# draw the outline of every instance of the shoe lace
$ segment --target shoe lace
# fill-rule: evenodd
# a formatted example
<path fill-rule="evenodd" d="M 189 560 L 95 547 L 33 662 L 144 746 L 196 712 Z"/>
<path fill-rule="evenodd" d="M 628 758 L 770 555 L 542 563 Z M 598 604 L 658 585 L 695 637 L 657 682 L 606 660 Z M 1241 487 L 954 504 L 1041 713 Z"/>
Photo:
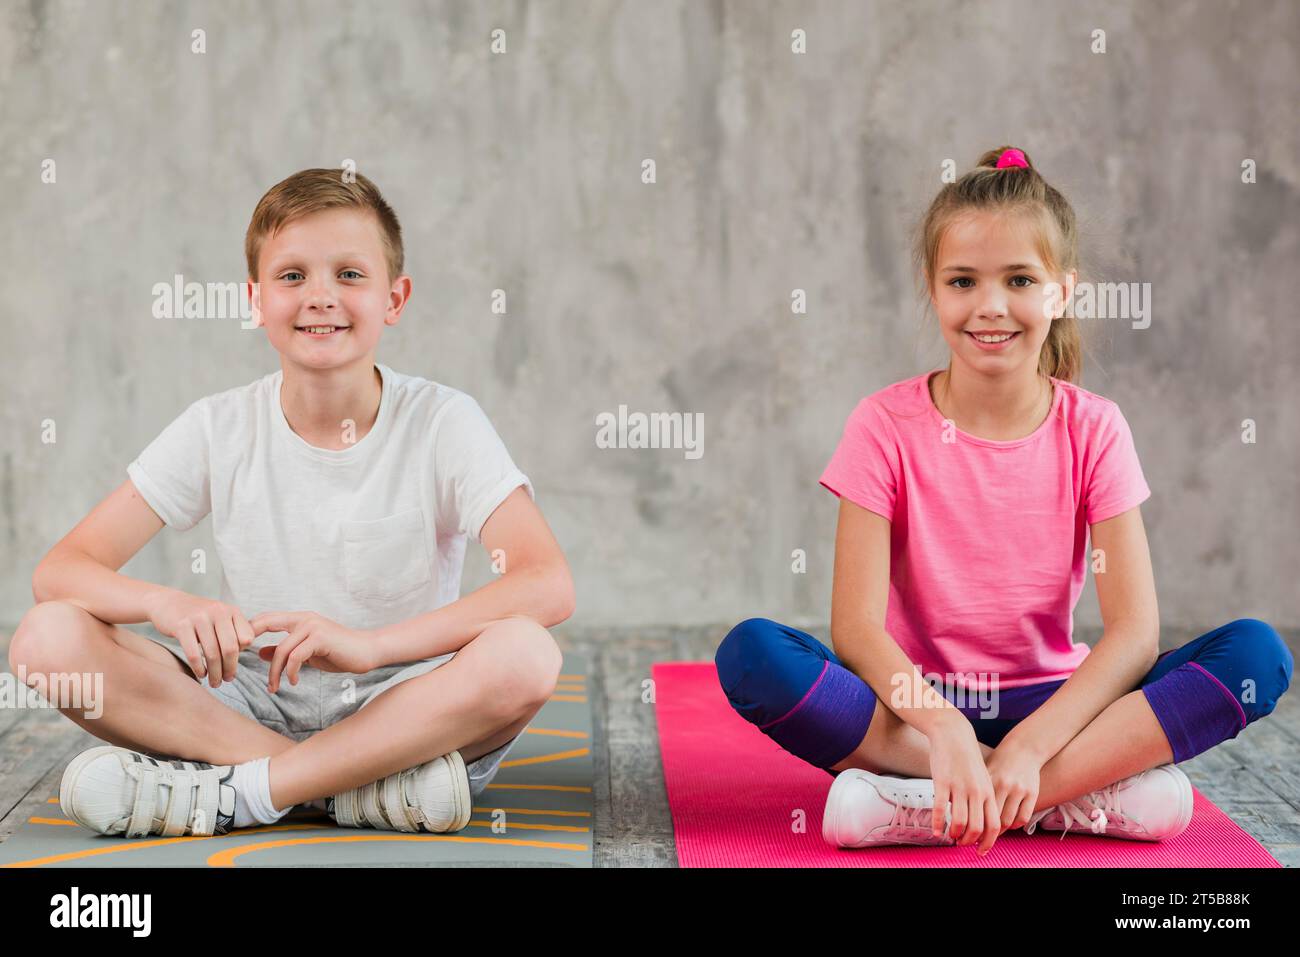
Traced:
<path fill-rule="evenodd" d="M 899 790 L 894 793 L 895 811 L 890 823 L 891 828 L 920 828 L 928 830 L 932 828 L 933 814 L 932 796 L 930 805 L 924 803 L 929 795 L 924 791 Z"/>
<path fill-rule="evenodd" d="M 1033 815 L 1025 830 L 1027 834 L 1032 834 L 1040 821 L 1054 811 L 1061 813 L 1063 825 L 1061 836 L 1062 841 L 1067 832 L 1076 825 L 1089 830 L 1094 834 L 1103 834 L 1111 821 L 1106 812 L 1118 818 L 1120 810 L 1118 790 L 1120 782 L 1115 782 L 1088 794 L 1056 806 L 1042 809 Z"/>

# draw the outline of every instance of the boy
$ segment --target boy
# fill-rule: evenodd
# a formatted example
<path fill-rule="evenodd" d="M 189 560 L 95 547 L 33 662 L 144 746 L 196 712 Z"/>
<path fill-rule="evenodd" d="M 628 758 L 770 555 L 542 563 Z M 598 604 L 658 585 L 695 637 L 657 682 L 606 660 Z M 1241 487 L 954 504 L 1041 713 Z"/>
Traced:
<path fill-rule="evenodd" d="M 281 371 L 196 401 L 128 466 L 128 478 L 49 552 L 33 574 L 34 605 L 10 642 L 9 664 L 30 674 L 70 671 L 105 674 L 103 714 L 91 721 L 80 708 L 60 710 L 107 743 L 76 756 L 63 775 L 59 800 L 68 817 L 100 833 L 127 836 L 209 834 L 274 822 L 301 802 L 324 808 L 343 826 L 438 832 L 459 830 L 510 747 L 554 690 L 562 656 L 547 629 L 570 616 L 575 599 L 567 565 L 520 472 L 476 402 L 463 392 L 374 363 L 382 328 L 396 323 L 411 294 L 398 220 L 373 183 L 358 173 L 350 183 L 336 170 L 310 168 L 269 189 L 254 211 L 245 242 L 253 316 L 280 355 Z M 215 602 L 116 573 L 162 526 L 188 530 L 210 512 L 222 568 L 221 598 Z M 458 599 L 466 537 L 483 542 L 502 576 Z M 145 621 L 157 631 L 156 639 L 115 625 Z"/>

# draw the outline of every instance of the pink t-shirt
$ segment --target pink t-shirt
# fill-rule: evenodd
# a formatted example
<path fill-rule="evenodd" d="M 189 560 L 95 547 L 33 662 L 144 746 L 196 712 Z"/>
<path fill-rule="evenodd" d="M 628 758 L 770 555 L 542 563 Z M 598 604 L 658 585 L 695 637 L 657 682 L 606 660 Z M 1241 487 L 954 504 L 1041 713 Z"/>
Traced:
<path fill-rule="evenodd" d="M 1030 436 L 1006 442 L 973 437 L 947 424 L 931 399 L 927 384 L 934 371 L 886 387 L 860 401 L 847 420 L 842 439 L 819 481 L 832 492 L 891 520 L 891 570 L 886 629 L 923 673 L 969 689 L 977 685 L 972 673 L 995 675 L 978 683 L 1006 688 L 1068 678 L 1090 652 L 1087 644 L 1072 642 L 1072 614 L 1083 588 L 1088 557 L 1088 527 L 1136 506 L 1150 496 L 1128 426 L 1115 402 L 1053 377 L 1054 395 L 1049 416 Z"/>

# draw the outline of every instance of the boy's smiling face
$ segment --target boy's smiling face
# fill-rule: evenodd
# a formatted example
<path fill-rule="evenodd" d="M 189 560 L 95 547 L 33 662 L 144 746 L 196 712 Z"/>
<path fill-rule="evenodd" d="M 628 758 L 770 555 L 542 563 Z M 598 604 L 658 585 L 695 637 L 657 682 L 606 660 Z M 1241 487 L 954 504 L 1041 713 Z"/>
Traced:
<path fill-rule="evenodd" d="M 267 329 L 268 338 L 283 358 L 303 368 L 322 369 L 340 367 L 373 354 L 385 325 L 395 325 L 410 294 L 411 282 L 406 275 L 390 278 L 377 218 L 371 212 L 347 207 L 316 212 L 290 222 L 264 240 L 258 256 L 259 283 L 252 291 L 254 318 Z M 307 331 L 326 327 L 335 330 L 327 333 Z"/>

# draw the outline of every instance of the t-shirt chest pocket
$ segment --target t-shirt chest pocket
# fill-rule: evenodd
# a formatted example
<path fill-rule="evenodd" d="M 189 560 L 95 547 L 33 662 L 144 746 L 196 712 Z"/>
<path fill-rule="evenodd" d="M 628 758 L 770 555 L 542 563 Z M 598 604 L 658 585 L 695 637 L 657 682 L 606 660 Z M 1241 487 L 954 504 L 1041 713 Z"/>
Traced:
<path fill-rule="evenodd" d="M 375 520 L 345 521 L 341 525 L 343 542 L 345 571 L 348 593 L 356 598 L 394 600 L 432 583 L 432 566 L 426 549 L 422 509 L 414 508 Z"/>

